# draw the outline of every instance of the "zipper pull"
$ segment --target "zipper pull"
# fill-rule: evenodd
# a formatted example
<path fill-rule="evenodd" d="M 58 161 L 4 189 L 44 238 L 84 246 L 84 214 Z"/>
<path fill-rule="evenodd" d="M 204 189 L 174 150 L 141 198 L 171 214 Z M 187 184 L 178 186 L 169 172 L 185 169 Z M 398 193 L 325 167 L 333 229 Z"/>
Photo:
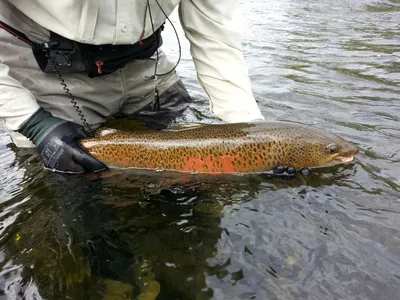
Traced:
<path fill-rule="evenodd" d="M 160 111 L 160 102 L 159 93 L 157 85 L 156 85 L 154 90 L 155 94 L 154 96 L 155 100 L 154 98 L 154 103 L 152 109 L 156 111 Z"/>
<path fill-rule="evenodd" d="M 102 67 L 104 64 L 104 62 L 100 60 L 96 61 L 95 63 L 98 69 L 97 70 L 98 74 L 102 74 Z"/>

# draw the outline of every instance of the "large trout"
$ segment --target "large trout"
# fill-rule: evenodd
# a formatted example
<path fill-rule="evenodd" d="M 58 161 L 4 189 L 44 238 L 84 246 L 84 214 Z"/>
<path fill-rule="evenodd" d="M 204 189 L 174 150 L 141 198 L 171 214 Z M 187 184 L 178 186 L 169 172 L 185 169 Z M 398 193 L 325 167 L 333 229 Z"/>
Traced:
<path fill-rule="evenodd" d="M 260 123 L 207 124 L 200 124 L 179 128 L 175 127 L 170 129 L 159 131 L 124 131 L 105 129 L 98 131 L 97 137 L 81 140 L 79 145 L 94 157 L 104 163 L 111 168 L 125 168 L 152 169 L 201 173 L 258 173 L 268 171 L 278 165 L 292 166 L 296 168 L 317 167 L 352 161 L 358 150 L 354 145 L 336 135 L 307 126 L 294 123 L 274 122 L 264 122 Z"/>

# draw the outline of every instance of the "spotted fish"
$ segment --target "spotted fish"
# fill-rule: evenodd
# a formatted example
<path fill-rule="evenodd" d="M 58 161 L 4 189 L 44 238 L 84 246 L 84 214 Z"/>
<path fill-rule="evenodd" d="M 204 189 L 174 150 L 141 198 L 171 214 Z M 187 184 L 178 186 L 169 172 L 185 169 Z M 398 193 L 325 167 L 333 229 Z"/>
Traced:
<path fill-rule="evenodd" d="M 258 122 L 260 123 L 202 124 L 172 128 L 160 131 L 122 131 L 104 128 L 97 131 L 97 137 L 80 140 L 80 146 L 90 154 L 111 168 L 129 168 L 166 170 L 184 172 L 207 173 L 258 173 L 268 171 L 278 165 L 288 165 L 296 168 L 317 167 L 352 161 L 358 150 L 353 144 L 333 134 L 308 126 L 295 123 L 275 122 Z"/>

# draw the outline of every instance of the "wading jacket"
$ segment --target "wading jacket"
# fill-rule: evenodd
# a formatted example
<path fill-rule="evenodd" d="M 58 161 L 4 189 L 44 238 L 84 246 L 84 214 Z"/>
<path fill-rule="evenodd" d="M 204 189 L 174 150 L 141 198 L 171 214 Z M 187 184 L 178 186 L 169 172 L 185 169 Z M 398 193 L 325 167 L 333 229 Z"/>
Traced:
<path fill-rule="evenodd" d="M 190 50 L 197 73 L 199 83 L 210 99 L 210 109 L 218 117 L 226 122 L 239 122 L 250 121 L 263 118 L 251 91 L 251 84 L 241 48 L 243 26 L 241 13 L 238 1 L 234 0 L 158 0 L 165 13 L 169 16 L 175 8 L 179 7 L 179 18 L 186 37 L 190 43 Z M 58 0 L 0 0 L 8 1 L 24 14 L 43 27 L 72 40 L 84 43 L 95 44 L 132 44 L 138 42 L 144 31 L 143 39 L 152 34 L 152 28 L 149 14 L 146 10 L 147 1 L 150 6 L 154 27 L 158 28 L 166 21 L 166 17 L 155 0 Z M 6 66 L 2 65 L 0 59 L 0 119 L 4 120 L 7 128 L 11 130 L 18 130 L 23 123 L 39 108 L 32 93 L 21 85 L 16 84 L 9 76 Z"/>

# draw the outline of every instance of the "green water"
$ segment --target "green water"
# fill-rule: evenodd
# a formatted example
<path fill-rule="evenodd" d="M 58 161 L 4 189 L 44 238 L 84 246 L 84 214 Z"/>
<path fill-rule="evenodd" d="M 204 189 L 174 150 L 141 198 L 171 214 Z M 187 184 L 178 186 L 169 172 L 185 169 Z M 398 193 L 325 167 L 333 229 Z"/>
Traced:
<path fill-rule="evenodd" d="M 322 169 L 308 177 L 291 180 L 269 180 L 252 177 L 199 178 L 188 184 L 169 182 L 167 174 L 139 174 L 125 173 L 105 178 L 57 175 L 44 171 L 38 159 L 30 151 L 14 149 L 5 131 L 0 128 L 0 299 L 319 299 L 398 299 L 400 289 L 400 1 L 389 1 L 252 0 L 241 3 L 247 20 L 243 47 L 256 98 L 267 120 L 295 121 L 325 129 L 354 142 L 361 150 L 354 164 Z M 182 34 L 183 56 L 178 70 L 195 100 L 183 121 L 217 122 L 209 113 L 207 101 L 197 82 L 187 43 Z M 178 56 L 172 29 L 167 25 L 163 45 L 173 60 Z"/>

